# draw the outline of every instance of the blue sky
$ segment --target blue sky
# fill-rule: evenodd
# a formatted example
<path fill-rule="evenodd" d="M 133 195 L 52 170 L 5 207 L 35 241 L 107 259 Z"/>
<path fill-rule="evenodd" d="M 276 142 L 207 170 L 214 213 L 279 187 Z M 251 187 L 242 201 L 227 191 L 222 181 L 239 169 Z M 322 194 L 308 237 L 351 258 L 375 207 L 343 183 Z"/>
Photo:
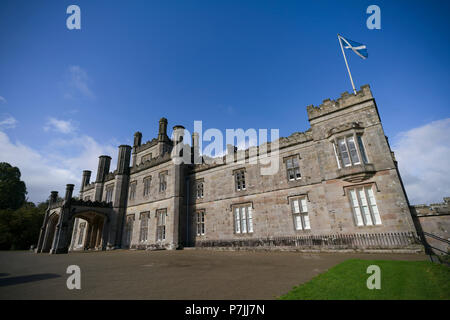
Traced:
<path fill-rule="evenodd" d="M 450 10 L 450 1 L 195 1 L 188 0 L 172 1 L 3 1 L 0 5 L 0 127 L 3 145 L 0 161 L 14 162 L 22 171 L 33 201 L 40 201 L 54 188 L 62 192 L 65 183 L 79 183 L 82 168 L 95 170 L 98 153 L 115 154 L 118 144 L 131 144 L 133 133 L 138 130 L 143 132 L 145 142 L 156 135 L 158 118 L 168 117 L 170 127 L 180 123 L 191 131 L 194 120 L 203 120 L 203 128 L 279 128 L 281 136 L 308 129 L 306 105 L 319 105 L 325 98 L 336 98 L 351 87 L 336 35 L 340 34 L 367 45 L 370 58 L 363 60 L 351 52 L 347 54 L 356 87 L 369 83 L 378 105 L 385 131 L 394 147 L 405 152 L 417 144 L 410 141 L 418 129 L 431 127 L 421 137 L 426 144 L 431 130 L 439 129 L 435 136 L 449 133 L 449 103 L 450 93 L 449 70 L 450 22 L 446 15 Z M 422 167 L 404 155 L 404 173 L 408 192 L 424 182 L 425 173 L 435 169 L 436 177 L 447 173 L 443 167 L 449 166 L 448 143 L 445 139 L 434 146 L 440 159 L 423 159 L 431 165 Z M 420 197 L 422 190 L 413 191 L 416 201 L 438 201 L 450 191 L 450 180 L 436 180 L 431 186 L 438 191 Z M 81 30 L 68 30 L 66 9 L 71 3 L 81 7 Z M 381 7 L 381 30 L 368 30 L 366 9 L 371 3 Z M 46 172 L 54 165 L 56 172 Z"/>

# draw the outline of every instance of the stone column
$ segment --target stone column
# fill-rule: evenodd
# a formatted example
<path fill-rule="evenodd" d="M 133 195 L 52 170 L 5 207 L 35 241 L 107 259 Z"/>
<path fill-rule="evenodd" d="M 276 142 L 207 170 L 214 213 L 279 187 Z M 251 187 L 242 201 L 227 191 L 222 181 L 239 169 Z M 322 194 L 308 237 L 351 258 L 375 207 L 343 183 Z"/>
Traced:
<path fill-rule="evenodd" d="M 89 249 L 89 241 L 91 236 L 92 230 L 92 222 L 88 221 L 87 222 L 86 231 L 84 237 L 83 245 L 84 249 L 85 250 Z"/>
<path fill-rule="evenodd" d="M 104 220 L 102 230 L 102 239 L 101 243 L 102 247 L 102 250 L 106 250 L 108 242 L 109 232 L 109 222 L 108 218 L 104 218 Z"/>
<path fill-rule="evenodd" d="M 49 205 L 46 211 L 44 218 L 43 223 L 40 230 L 40 235 L 39 235 L 37 247 L 35 251 L 37 253 L 41 253 L 43 248 L 44 240 L 45 238 L 47 225 L 50 211 L 50 207 L 57 201 L 58 193 L 57 191 L 51 191 L 51 193 L 49 201 Z"/>
<path fill-rule="evenodd" d="M 72 184 L 66 184 L 66 190 L 65 197 L 63 206 L 61 209 L 59 220 L 56 228 L 53 245 L 50 253 L 54 254 L 55 253 L 68 253 L 68 248 L 70 244 L 71 234 L 68 233 L 72 230 L 68 224 L 68 217 L 70 213 L 70 205 L 73 193 L 74 185 Z"/>

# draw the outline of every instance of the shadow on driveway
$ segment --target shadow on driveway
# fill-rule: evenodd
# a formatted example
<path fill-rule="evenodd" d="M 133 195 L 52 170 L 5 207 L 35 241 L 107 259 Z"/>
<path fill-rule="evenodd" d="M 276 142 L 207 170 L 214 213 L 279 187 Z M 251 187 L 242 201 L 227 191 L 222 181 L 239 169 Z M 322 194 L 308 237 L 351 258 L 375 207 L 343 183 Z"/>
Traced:
<path fill-rule="evenodd" d="M 5 278 L 0 279 L 0 287 L 5 286 L 14 285 L 18 284 L 31 282 L 45 280 L 54 278 L 61 277 L 60 275 L 56 274 L 46 273 L 42 273 L 44 274 L 37 274 L 22 276 L 13 277 Z"/>

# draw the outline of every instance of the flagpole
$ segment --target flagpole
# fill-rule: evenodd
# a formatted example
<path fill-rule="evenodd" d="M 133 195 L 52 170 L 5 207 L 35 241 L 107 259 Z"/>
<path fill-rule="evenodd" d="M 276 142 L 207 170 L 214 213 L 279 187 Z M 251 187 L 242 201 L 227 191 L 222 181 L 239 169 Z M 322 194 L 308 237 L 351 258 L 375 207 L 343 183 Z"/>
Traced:
<path fill-rule="evenodd" d="M 338 38 L 342 52 L 345 62 L 348 72 L 351 82 L 353 90 L 355 95 L 357 94 L 354 84 L 351 74 L 346 57 L 342 44 L 342 42 L 340 38 L 340 36 L 338 33 Z"/>

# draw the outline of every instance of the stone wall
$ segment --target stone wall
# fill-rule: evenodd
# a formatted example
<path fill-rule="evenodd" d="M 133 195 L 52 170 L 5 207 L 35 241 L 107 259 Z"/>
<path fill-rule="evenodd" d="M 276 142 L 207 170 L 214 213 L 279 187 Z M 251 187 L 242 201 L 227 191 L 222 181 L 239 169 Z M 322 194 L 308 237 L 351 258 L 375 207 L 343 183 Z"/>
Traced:
<path fill-rule="evenodd" d="M 290 239 L 324 237 L 330 239 L 363 235 L 370 235 L 374 239 L 386 235 L 412 235 L 407 239 L 415 239 L 416 232 L 406 197 L 404 193 L 394 158 L 384 133 L 376 104 L 369 87 L 365 85 L 355 95 L 344 92 L 338 100 L 327 99 L 319 106 L 308 106 L 307 110 L 311 128 L 279 139 L 278 170 L 275 174 L 261 175 L 263 166 L 249 150 L 237 152 L 248 155 L 246 161 L 209 164 L 175 166 L 169 153 L 174 143 L 166 136 L 167 119 L 161 119 L 158 138 L 141 145 L 139 132 L 133 147 L 133 161 L 128 173 L 118 176 L 116 171 L 106 174 L 102 181 L 86 185 L 80 195 L 83 200 L 87 196 L 106 200 L 106 188 L 114 186 L 114 212 L 111 216 L 115 221 L 110 227 L 114 235 L 121 227 L 121 246 L 140 249 L 161 248 L 174 248 L 199 244 L 204 247 L 208 244 L 242 241 L 252 243 L 261 239 Z M 376 204 L 382 224 L 357 226 L 355 214 L 349 194 L 351 189 L 365 188 L 372 191 Z M 363 146 L 356 147 L 361 162 L 346 167 L 337 148 L 338 140 L 344 137 L 359 137 Z M 253 231 L 244 234 L 235 232 L 234 210 L 241 205 L 249 206 L 253 215 Z M 310 228 L 297 229 L 293 213 L 295 199 L 305 199 Z M 166 239 L 162 242 L 156 241 L 156 212 L 160 209 L 167 209 L 166 224 Z M 288 180 L 286 160 L 293 157 L 298 160 L 301 178 Z M 149 211 L 148 235 L 146 241 L 140 242 L 141 215 Z M 239 169 L 245 170 L 245 190 L 236 190 L 235 173 Z M 205 233 L 197 235 L 197 212 L 204 212 Z M 126 225 L 127 217 L 134 217 L 131 243 L 127 243 Z M 166 171 L 167 190 L 159 191 L 159 175 Z M 203 197 L 196 198 L 196 184 L 200 180 L 203 184 Z M 150 193 L 144 196 L 144 182 L 145 178 L 151 178 Z M 134 198 L 130 198 L 130 186 L 133 182 L 137 185 Z M 143 163 L 140 158 L 152 151 L 152 159 Z M 362 148 L 368 161 L 362 162 Z M 269 150 L 276 144 L 268 143 Z M 121 194 L 119 204 L 116 192 Z"/>
<path fill-rule="evenodd" d="M 308 139 L 302 139 L 294 143 L 287 144 L 287 138 L 280 139 L 279 171 L 273 175 L 264 176 L 260 174 L 261 164 L 250 164 L 248 158 L 246 164 L 229 163 L 209 167 L 201 166 L 193 169 L 189 177 L 191 190 L 195 191 L 195 181 L 202 180 L 204 187 L 204 196 L 198 200 L 192 191 L 189 206 L 191 243 L 210 243 L 227 239 L 228 241 L 278 237 L 361 233 L 368 234 L 408 232 L 415 233 L 415 229 L 393 158 L 379 118 L 376 105 L 368 86 L 363 86 L 356 96 L 345 93 L 337 101 L 327 100 L 319 107 L 308 107 L 311 129 L 307 131 Z M 356 226 L 354 215 L 348 193 L 348 188 L 357 188 L 368 185 L 374 192 L 377 206 L 380 213 L 382 224 L 374 226 Z M 368 163 L 339 169 L 333 145 L 336 138 L 356 133 L 362 137 Z M 249 203 L 253 209 L 253 233 L 235 234 L 232 206 Z M 303 197 L 307 199 L 308 214 L 311 226 L 311 230 L 295 230 L 291 202 L 296 197 Z M 298 156 L 302 179 L 291 181 L 287 178 L 286 157 Z M 246 190 L 236 191 L 233 171 L 245 168 Z M 205 235 L 196 235 L 196 211 L 205 211 Z M 297 136 L 306 136 L 300 132 Z"/>
<path fill-rule="evenodd" d="M 450 253 L 450 197 L 445 197 L 443 202 L 427 205 L 423 204 L 421 205 L 415 205 L 411 207 L 411 210 L 418 229 L 426 241 L 430 248 L 434 253 L 441 254 Z"/>

